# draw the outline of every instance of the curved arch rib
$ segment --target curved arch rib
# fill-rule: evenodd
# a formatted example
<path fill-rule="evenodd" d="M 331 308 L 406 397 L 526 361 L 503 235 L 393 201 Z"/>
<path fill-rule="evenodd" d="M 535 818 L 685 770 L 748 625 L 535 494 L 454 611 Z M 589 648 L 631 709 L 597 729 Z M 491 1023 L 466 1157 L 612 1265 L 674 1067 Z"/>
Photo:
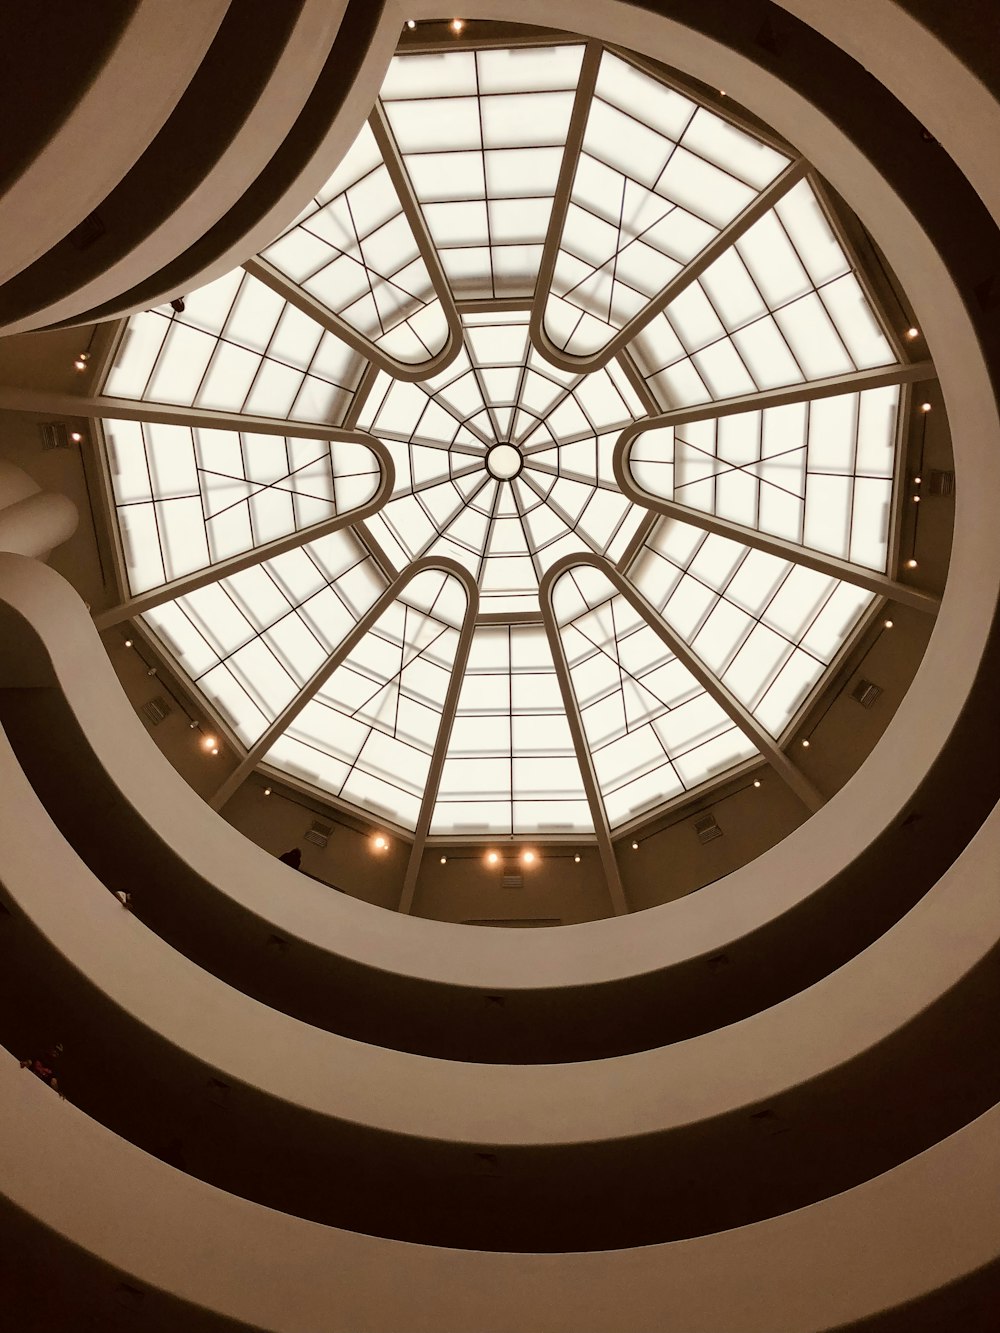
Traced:
<path fill-rule="evenodd" d="M 558 577 L 574 564 L 593 562 L 599 568 L 604 568 L 607 562 L 597 555 L 571 554 L 557 561 L 544 575 L 539 585 L 539 601 L 545 629 L 593 824 L 612 907 L 616 915 L 624 915 L 630 911 L 625 895 L 603 799 L 563 646 L 552 603 L 552 592 Z"/>
<path fill-rule="evenodd" d="M 467 606 L 433 750 L 407 866 L 398 911 L 407 915 L 412 909 L 423 854 L 438 796 L 442 774 L 449 746 L 478 614 L 479 602 L 478 584 L 469 571 L 455 562 L 448 561 L 449 566 L 454 565 L 454 572 L 466 588 Z"/>
<path fill-rule="evenodd" d="M 652 416 L 625 428 L 615 445 L 612 460 L 613 472 L 622 494 L 646 509 L 721 536 L 864 589 L 927 614 L 936 614 L 941 601 L 937 595 L 897 581 L 885 574 L 689 506 L 652 495 L 637 484 L 632 475 L 629 457 L 633 442 L 647 431 L 722 418 L 726 416 L 871 389 L 934 379 L 935 374 L 930 361 L 857 372 L 697 406 L 688 407 Z"/>
<path fill-rule="evenodd" d="M 462 322 L 436 249 L 430 237 L 404 165 L 380 106 L 376 104 L 368 123 L 427 271 L 432 287 L 441 305 L 448 331 L 444 346 L 427 360 L 414 364 L 403 362 L 391 356 L 264 259 L 258 255 L 244 263 L 243 268 L 313 320 L 397 379 L 407 381 L 427 379 L 446 367 L 458 356 L 463 344 Z"/>
<path fill-rule="evenodd" d="M 445 557 L 416 560 L 390 584 L 325 662 L 257 740 L 237 767 L 224 781 L 208 801 L 213 809 L 220 810 L 257 766 L 271 747 L 320 690 L 412 580 L 424 572 L 435 570 L 458 578 L 469 593 L 471 579 L 467 571 L 457 562 Z M 467 605 L 462 634 L 471 636 L 470 601 Z M 451 684 L 445 706 L 451 699 Z"/>
<path fill-rule="evenodd" d="M 572 703 L 582 738 L 576 747 L 588 754 L 576 700 L 556 623 L 551 597 L 553 586 L 560 576 L 575 566 L 590 566 L 598 570 L 643 619 L 664 645 L 683 665 L 757 749 L 778 775 L 810 811 L 816 811 L 824 802 L 824 798 L 808 779 L 793 763 L 770 734 L 761 726 L 749 711 L 704 664 L 639 591 L 630 584 L 617 567 L 598 554 L 569 554 L 555 563 L 545 574 L 540 595 L 545 621 L 562 686 L 565 675 L 566 686 L 564 693 L 568 716 Z M 595 792 L 605 828 L 607 824 L 602 798 L 591 766 Z"/>
<path fill-rule="evenodd" d="M 378 459 L 380 480 L 373 496 L 362 505 L 276 539 L 129 598 L 93 617 L 98 630 L 103 630 L 198 589 L 361 521 L 383 507 L 393 492 L 395 471 L 391 453 L 383 443 L 365 432 L 268 419 L 257 419 L 199 409 L 118 403 L 115 399 L 77 400 L 66 414 L 102 416 L 106 418 L 250 432 L 259 434 L 361 445 Z M 92 410 L 80 411 L 81 400 Z"/>

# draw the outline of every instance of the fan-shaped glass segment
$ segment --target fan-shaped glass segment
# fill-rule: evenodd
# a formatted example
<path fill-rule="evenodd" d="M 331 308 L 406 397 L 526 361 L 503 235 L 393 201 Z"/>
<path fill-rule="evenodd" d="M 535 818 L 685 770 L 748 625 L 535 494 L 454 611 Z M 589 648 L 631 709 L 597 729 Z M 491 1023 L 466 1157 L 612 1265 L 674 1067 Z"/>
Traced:
<path fill-rule="evenodd" d="M 318 301 L 320 305 L 380 352 L 406 366 L 418 366 L 433 359 L 446 346 L 448 323 L 418 241 L 370 124 L 365 125 L 339 168 L 294 224 L 260 254 L 263 260 Z"/>
<path fill-rule="evenodd" d="M 386 582 L 359 541 L 348 532 L 336 532 L 147 611 L 142 618 L 188 677 L 247 746 L 253 744 L 301 690 L 383 591 Z"/>
<path fill-rule="evenodd" d="M 622 826 L 741 761 L 758 756 L 754 746 L 672 652 L 647 621 L 598 569 L 580 565 L 563 573 L 553 587 L 553 607 L 573 690 L 611 829 Z"/>
<path fill-rule="evenodd" d="M 431 826 L 432 834 L 465 835 L 539 833 L 560 834 L 592 831 L 593 825 L 546 635 L 541 625 L 484 625 L 475 631 Z"/>
<path fill-rule="evenodd" d="M 532 296 L 584 51 L 579 44 L 399 56 L 393 60 L 381 91 L 383 105 L 432 238 L 456 298 Z"/>
<path fill-rule="evenodd" d="M 389 445 L 396 469 L 396 489 L 391 502 L 368 522 L 369 529 L 398 569 L 425 554 L 456 559 L 477 576 L 484 610 L 503 611 L 537 608 L 538 578 L 556 559 L 568 553 L 588 550 L 618 558 L 641 521 L 641 511 L 618 492 L 610 460 L 619 430 L 643 415 L 640 402 L 617 362 L 584 377 L 559 371 L 547 364 L 530 342 L 527 311 L 464 316 L 464 350 L 446 370 L 427 381 L 412 385 L 381 376 L 361 416 L 361 424 Z M 500 448 L 506 461 L 501 468 L 490 464 Z"/>
<path fill-rule="evenodd" d="M 467 607 L 466 590 L 454 575 L 426 569 L 411 580 L 265 755 L 264 762 L 369 812 L 381 815 L 412 831 L 415 827 Z"/>
<path fill-rule="evenodd" d="M 107 396 L 226 412 L 341 425 L 360 381 L 365 362 L 357 352 L 240 268 L 187 296 L 181 313 L 166 305 L 130 317 L 103 390 Z"/>
<path fill-rule="evenodd" d="M 129 586 L 134 595 L 290 535 L 350 514 L 374 498 L 382 473 L 376 454 L 359 442 L 336 442 L 198 427 L 113 420 L 104 422 L 105 441 Z"/>
<path fill-rule="evenodd" d="M 889 364 L 897 360 L 849 258 L 830 225 L 811 183 L 802 180 L 634 337 L 631 347 L 648 387 L 663 408 L 678 407 Z"/>
<path fill-rule="evenodd" d="M 707 535 L 676 520 L 662 519 L 644 544 L 630 573 L 634 583 L 705 665 L 772 735 L 779 737 L 874 598 L 868 591 L 717 535 Z"/>
<path fill-rule="evenodd" d="M 887 566 L 900 390 L 891 386 L 645 431 L 634 440 L 629 457 L 632 477 L 648 495 L 688 506 L 879 571 Z"/>
<path fill-rule="evenodd" d="M 553 345 L 570 355 L 587 356 L 601 352 L 613 338 L 789 165 L 789 158 L 619 57 L 606 52 L 602 56 L 557 251 L 551 289 L 544 306 L 543 327 Z"/>

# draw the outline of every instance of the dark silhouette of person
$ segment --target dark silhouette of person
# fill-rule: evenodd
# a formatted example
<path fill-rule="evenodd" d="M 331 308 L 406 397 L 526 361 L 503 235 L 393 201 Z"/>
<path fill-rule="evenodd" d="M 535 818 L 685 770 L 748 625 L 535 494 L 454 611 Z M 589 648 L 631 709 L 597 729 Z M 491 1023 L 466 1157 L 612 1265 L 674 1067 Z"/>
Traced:
<path fill-rule="evenodd" d="M 295 847 L 278 856 L 278 860 L 297 870 L 301 868 L 302 853 L 300 847 Z"/>
<path fill-rule="evenodd" d="M 20 1060 L 21 1068 L 27 1068 L 49 1086 L 62 1095 L 54 1068 L 63 1051 L 63 1047 L 60 1042 L 43 1057 L 30 1057 Z"/>

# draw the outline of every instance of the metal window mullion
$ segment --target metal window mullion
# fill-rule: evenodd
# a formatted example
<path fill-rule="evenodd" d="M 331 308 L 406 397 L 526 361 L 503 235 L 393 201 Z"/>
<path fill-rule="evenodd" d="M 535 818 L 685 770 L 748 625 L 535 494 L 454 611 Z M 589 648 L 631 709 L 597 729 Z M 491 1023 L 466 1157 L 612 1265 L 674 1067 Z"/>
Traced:
<path fill-rule="evenodd" d="M 633 587 L 609 561 L 600 556 L 570 555 L 559 561 L 547 572 L 543 585 L 543 610 L 556 578 L 574 565 L 585 564 L 598 569 L 627 601 L 737 727 L 752 743 L 789 787 L 810 810 L 815 811 L 823 804 L 823 798 L 811 783 L 792 762 L 774 739 L 703 663 L 683 639 L 675 633 L 656 609 L 637 589 Z"/>
<path fill-rule="evenodd" d="M 625 915 L 630 910 L 626 899 L 612 839 L 605 806 L 564 650 L 560 631 L 556 621 L 551 596 L 555 580 L 553 572 L 564 563 L 559 561 L 544 577 L 539 594 L 542 617 L 589 808 L 614 915 Z"/>
<path fill-rule="evenodd" d="M 454 658 L 448 687 L 441 712 L 407 865 L 398 910 L 405 915 L 411 912 L 423 855 L 439 793 L 441 780 L 456 716 L 478 614 L 479 599 L 478 586 L 467 572 L 462 580 L 467 594 L 466 610 Z"/>

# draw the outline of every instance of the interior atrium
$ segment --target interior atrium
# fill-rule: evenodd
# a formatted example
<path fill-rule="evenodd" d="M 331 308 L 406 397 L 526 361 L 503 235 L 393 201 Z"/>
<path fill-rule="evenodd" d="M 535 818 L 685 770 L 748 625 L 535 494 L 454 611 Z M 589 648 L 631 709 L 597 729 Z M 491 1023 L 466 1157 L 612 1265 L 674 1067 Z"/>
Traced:
<path fill-rule="evenodd" d="M 0 98 L 16 149 L 0 187 L 0 1051 L 0 1281 L 18 1329 L 305 1333 L 793 1333 L 998 1328 L 1000 1159 L 997 678 L 1000 200 L 988 146 L 999 132 L 997 43 L 981 43 L 980 0 L 949 7 L 884 0 L 858 11 L 811 0 L 640 4 L 625 0 L 555 0 L 539 15 L 507 0 L 471 0 L 462 17 L 372 0 L 116 0 L 98 14 L 13 14 L 0 21 L 20 75 Z"/>

